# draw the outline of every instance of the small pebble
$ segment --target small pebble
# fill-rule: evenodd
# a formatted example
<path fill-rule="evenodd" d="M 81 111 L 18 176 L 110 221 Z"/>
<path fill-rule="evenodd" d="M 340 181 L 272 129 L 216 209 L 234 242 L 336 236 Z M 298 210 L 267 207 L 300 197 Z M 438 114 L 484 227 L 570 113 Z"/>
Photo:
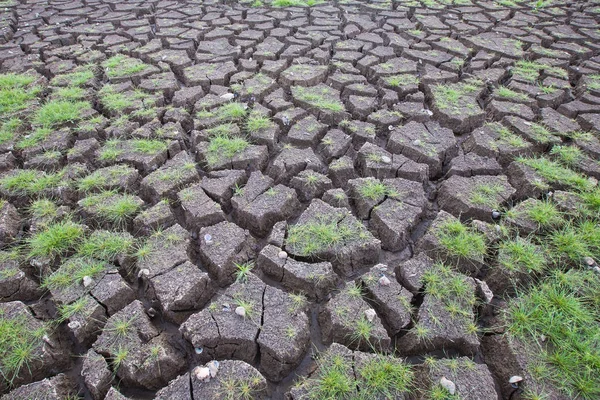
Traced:
<path fill-rule="evenodd" d="M 288 255 L 285 251 L 281 251 L 278 253 L 278 257 L 281 259 L 285 259 L 289 256 Z"/>
<path fill-rule="evenodd" d="M 384 275 L 379 278 L 379 284 L 382 286 L 389 286 L 391 282 L 385 275 Z"/>
<path fill-rule="evenodd" d="M 236 306 L 235 312 L 238 316 L 245 317 L 246 312 L 244 308 L 245 307 L 238 306 L 237 308 Z"/>
<path fill-rule="evenodd" d="M 516 376 L 511 376 L 509 379 L 509 383 L 515 388 L 517 388 L 520 382 L 524 380 L 523 379 L 521 376 L 514 375 Z"/>
<path fill-rule="evenodd" d="M 230 304 L 229 303 L 225 303 L 221 306 L 224 307 L 221 309 L 225 312 L 230 312 L 231 310 Z"/>
<path fill-rule="evenodd" d="M 78 321 L 72 321 L 68 323 L 68 327 L 73 330 L 75 330 L 81 327 L 81 323 Z"/>
<path fill-rule="evenodd" d="M 217 377 L 215 376 L 217 375 L 219 368 L 220 363 L 216 360 L 214 360 L 206 364 L 210 372 L 210 374 L 211 378 Z"/>
<path fill-rule="evenodd" d="M 450 395 L 454 395 L 456 391 L 456 385 L 450 380 L 448 380 L 445 376 L 440 379 L 440 385 L 449 392 Z"/>
<path fill-rule="evenodd" d="M 83 286 L 86 287 L 90 286 L 93 282 L 93 279 L 89 276 L 84 276 L 82 282 L 83 280 Z"/>
<path fill-rule="evenodd" d="M 389 131 L 393 131 L 395 129 L 394 126 L 390 125 L 389 124 L 388 129 Z"/>
<path fill-rule="evenodd" d="M 501 214 L 498 210 L 492 210 L 492 219 L 494 220 L 498 220 L 500 218 Z"/>
<path fill-rule="evenodd" d="M 205 234 L 204 236 L 204 240 L 207 245 L 210 245 L 212 242 L 212 236 L 209 234 Z"/>
<path fill-rule="evenodd" d="M 206 381 L 210 379 L 210 371 L 208 367 L 196 367 L 193 372 L 198 380 L 202 381 Z"/>
<path fill-rule="evenodd" d="M 232 100 L 234 98 L 234 94 L 232 93 L 226 93 L 222 95 L 219 97 L 226 100 Z"/>
<path fill-rule="evenodd" d="M 196 354 L 198 354 L 198 355 L 203 353 L 203 349 L 202 347 L 198 347 L 194 349 Z"/>
<path fill-rule="evenodd" d="M 386 156 L 382 156 L 381 159 L 382 163 L 389 164 L 393 161 L 392 160 L 390 157 Z"/>
<path fill-rule="evenodd" d="M 596 273 L 600 274 L 600 268 L 599 266 L 595 266 L 593 269 L 595 273 Z"/>
<path fill-rule="evenodd" d="M 376 313 L 374 309 L 368 309 L 364 311 L 364 313 L 368 321 L 371 322 L 373 321 L 376 315 Z"/>
<path fill-rule="evenodd" d="M 150 269 L 141 269 L 138 274 L 138 278 L 141 278 L 143 276 L 149 276 L 150 271 L 148 270 Z"/>
<path fill-rule="evenodd" d="M 592 268 L 596 263 L 594 259 L 588 256 L 589 257 L 584 257 L 584 261 L 586 265 L 590 268 Z"/>
<path fill-rule="evenodd" d="M 157 315 L 157 311 L 152 307 L 150 307 L 147 311 L 148 317 L 149 315 L 152 319 L 153 318 Z"/>

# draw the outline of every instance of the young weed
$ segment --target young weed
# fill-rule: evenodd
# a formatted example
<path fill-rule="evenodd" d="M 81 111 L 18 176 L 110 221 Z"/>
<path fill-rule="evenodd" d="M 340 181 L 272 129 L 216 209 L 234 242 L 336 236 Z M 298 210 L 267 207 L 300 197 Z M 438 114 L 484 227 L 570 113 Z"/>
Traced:
<path fill-rule="evenodd" d="M 148 68 L 149 66 L 137 59 L 120 54 L 118 54 L 108 59 L 101 64 L 103 66 L 109 79 L 114 78 L 127 77 L 142 72 Z"/>
<path fill-rule="evenodd" d="M 434 233 L 442 246 L 450 255 L 471 259 L 479 259 L 483 257 L 487 251 L 487 247 L 484 236 L 467 227 L 457 220 L 448 220 L 439 225 Z"/>
<path fill-rule="evenodd" d="M 408 393 L 411 388 L 414 374 L 410 366 L 398 359 L 377 354 L 377 355 L 359 368 L 355 367 L 361 390 L 361 397 L 365 399 L 382 398 L 402 398 L 404 393 Z"/>
<path fill-rule="evenodd" d="M 244 283 L 248 281 L 250 272 L 254 268 L 254 264 L 251 260 L 247 262 L 241 263 L 234 263 L 236 270 L 235 274 L 236 278 L 236 282 L 239 282 Z"/>
<path fill-rule="evenodd" d="M 358 188 L 359 195 L 363 198 L 372 200 L 376 200 L 384 197 L 385 196 L 392 196 L 397 195 L 394 189 L 390 188 L 382 182 L 378 180 L 374 179 L 370 179 L 362 183 Z"/>
<path fill-rule="evenodd" d="M 94 278 L 110 267 L 106 262 L 88 258 L 74 257 L 63 263 L 59 269 L 43 279 L 41 287 L 51 290 L 60 290 L 65 289 L 71 286 L 82 284 L 83 278 L 86 277 Z"/>
<path fill-rule="evenodd" d="M 69 220 L 49 224 L 45 230 L 36 233 L 29 238 L 26 242 L 29 251 L 28 253 L 29 257 L 54 257 L 63 255 L 73 249 L 81 242 L 84 232 L 84 227 L 81 225 Z"/>

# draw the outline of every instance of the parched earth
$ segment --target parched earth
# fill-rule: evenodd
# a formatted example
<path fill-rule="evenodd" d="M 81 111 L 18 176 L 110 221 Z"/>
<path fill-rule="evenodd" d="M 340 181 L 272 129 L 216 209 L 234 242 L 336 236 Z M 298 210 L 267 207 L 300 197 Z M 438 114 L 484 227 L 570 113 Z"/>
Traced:
<path fill-rule="evenodd" d="M 586 361 L 593 390 L 576 380 L 572 389 L 554 379 L 562 364 L 558 356 L 545 364 L 535 356 L 556 346 L 552 334 L 537 335 L 531 342 L 506 327 L 515 321 L 510 307 L 523 289 L 550 268 L 578 273 L 600 255 L 596 220 L 600 206 L 600 3 L 592 1 L 331 1 L 274 0 L 273 4 L 257 1 L 54 1 L 0 0 L 0 393 L 4 399 L 326 399 L 547 399 L 600 398 L 598 342 Z M 511 386 L 509 378 L 517 376 L 524 380 Z"/>

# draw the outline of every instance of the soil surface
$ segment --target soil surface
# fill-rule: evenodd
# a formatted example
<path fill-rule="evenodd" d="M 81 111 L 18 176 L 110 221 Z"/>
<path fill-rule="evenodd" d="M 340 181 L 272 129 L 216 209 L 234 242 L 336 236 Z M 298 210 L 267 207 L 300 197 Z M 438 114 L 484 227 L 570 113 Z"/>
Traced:
<path fill-rule="evenodd" d="M 552 200 L 565 213 L 578 208 L 578 198 L 562 175 L 545 174 L 522 159 L 560 158 L 553 148 L 577 147 L 579 156 L 568 164 L 582 185 L 596 186 L 600 177 L 600 9 L 597 2 L 444 1 L 334 0 L 308 6 L 304 1 L 109 1 L 0 0 L 0 311 L 0 317 L 35 331 L 46 325 L 49 333 L 34 345 L 35 357 L 13 378 L 1 371 L 0 395 L 3 399 L 212 399 L 227 398 L 310 399 L 318 352 L 336 351 L 359 365 L 377 352 L 415 364 L 415 390 L 393 398 L 422 399 L 444 378 L 452 380 L 461 399 L 517 399 L 506 380 L 526 364 L 514 344 L 490 327 L 497 306 L 530 278 L 527 274 L 498 267 L 499 220 L 524 238 L 544 230 L 529 213 Z M 457 224 L 483 240 L 484 252 L 468 253 L 444 247 Z M 35 253 L 36 240 L 61 223 L 77 232 L 64 247 Z M 431 276 L 441 279 L 441 292 L 432 292 Z M 360 393 L 358 369 L 349 372 Z M 443 288 L 445 282 L 457 283 L 463 290 Z M 14 86 L 8 81 L 16 76 L 28 78 Z"/>

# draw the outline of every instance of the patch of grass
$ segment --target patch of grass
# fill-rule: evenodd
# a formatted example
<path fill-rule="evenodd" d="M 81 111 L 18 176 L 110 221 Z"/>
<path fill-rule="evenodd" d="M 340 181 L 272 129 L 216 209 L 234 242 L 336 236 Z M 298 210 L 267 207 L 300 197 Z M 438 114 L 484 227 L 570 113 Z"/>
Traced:
<path fill-rule="evenodd" d="M 140 72 L 142 72 L 148 68 L 148 65 L 137 59 L 120 54 L 118 54 L 106 60 L 102 64 L 109 79 L 114 78 L 128 77 Z"/>
<path fill-rule="evenodd" d="M 471 204 L 487 206 L 493 208 L 497 208 L 499 205 L 497 198 L 504 190 L 503 186 L 499 184 L 477 184 L 472 190 L 470 194 L 470 200 Z"/>
<path fill-rule="evenodd" d="M 86 257 L 90 257 L 102 260 L 111 261 L 115 259 L 120 255 L 125 255 L 130 253 L 135 245 L 134 240 L 131 236 L 124 232 L 113 232 L 101 230 L 96 230 L 82 242 L 78 249 L 79 254 Z"/>
<path fill-rule="evenodd" d="M 0 74 L 0 117 L 25 109 L 30 102 L 41 92 L 41 88 L 34 86 L 30 86 L 36 79 L 34 76 L 10 73 L 8 74 Z"/>
<path fill-rule="evenodd" d="M 57 126 L 65 123 L 74 122 L 82 119 L 83 112 L 89 110 L 91 107 L 89 103 L 84 101 L 78 102 L 74 102 L 62 100 L 52 100 L 43 105 L 41 108 L 36 111 L 33 119 L 33 123 L 48 128 Z"/>
<path fill-rule="evenodd" d="M 439 225 L 434 233 L 442 246 L 450 255 L 464 258 L 475 259 L 483 257 L 487 251 L 487 247 L 484 236 L 467 227 L 457 220 L 450 220 Z"/>
<path fill-rule="evenodd" d="M 121 345 L 119 345 L 119 346 L 114 353 L 111 360 L 112 368 L 113 366 L 114 371 L 117 371 L 129 355 L 129 349 Z"/>
<path fill-rule="evenodd" d="M 574 167 L 578 164 L 584 159 L 584 155 L 580 148 L 573 146 L 566 146 L 556 145 L 551 149 L 550 154 L 556 157 L 557 160 L 562 164 L 568 167 Z"/>
<path fill-rule="evenodd" d="M 62 304 L 58 306 L 58 318 L 56 322 L 61 323 L 67 320 L 75 315 L 80 315 L 84 317 L 89 317 L 89 315 L 85 315 L 91 313 L 93 309 L 93 304 L 91 298 L 88 296 L 84 296 L 71 303 L 67 304 Z"/>
<path fill-rule="evenodd" d="M 412 387 L 413 373 L 410 366 L 395 358 L 385 356 L 378 354 L 364 365 L 359 368 L 355 367 L 359 381 L 359 385 L 361 392 L 361 397 L 365 399 L 384 398 L 390 399 L 397 398 L 402 398 L 404 393 L 408 393 Z"/>
<path fill-rule="evenodd" d="M 495 94 L 499 97 L 503 99 L 515 100 L 520 101 L 525 101 L 529 100 L 529 98 L 526 94 L 517 92 L 510 89 L 504 86 L 501 86 L 496 89 Z"/>
<path fill-rule="evenodd" d="M 325 86 L 313 87 L 308 88 L 299 86 L 294 86 L 292 89 L 293 95 L 300 101 L 308 103 L 309 105 L 318 109 L 336 112 L 344 111 L 344 106 L 339 99 L 334 99 L 329 96 L 333 93 L 330 88 Z"/>
<path fill-rule="evenodd" d="M 423 274 L 422 281 L 425 287 L 425 293 L 434 297 L 442 302 L 446 306 L 455 305 L 460 311 L 466 307 L 473 307 L 476 303 L 476 299 L 473 288 L 469 283 L 470 278 L 462 274 L 455 272 L 448 266 L 437 262 L 434 266 Z"/>
<path fill-rule="evenodd" d="M 273 0 L 270 4 L 274 7 L 310 7 L 315 5 L 324 3 L 326 0 Z"/>
<path fill-rule="evenodd" d="M 567 398 L 597 399 L 600 395 L 600 326 L 597 322 L 599 318 L 597 304 L 588 294 L 600 291 L 600 278 L 591 271 L 555 271 L 538 285 L 523 293 L 511 302 L 507 314 L 509 323 L 508 332 L 526 343 L 530 349 L 530 355 L 544 371 L 544 381 L 549 381 L 565 393 Z M 542 335 L 546 336 L 547 344 L 539 343 L 538 338 Z"/>
<path fill-rule="evenodd" d="M 24 315 L 19 315 L 10 319 L 5 315 L 3 310 L 0 310 L 0 373 L 10 386 L 17 377 L 28 368 L 32 362 L 40 356 L 40 353 L 35 350 L 43 345 L 42 337 L 47 333 L 44 327 L 33 329 Z"/>
<path fill-rule="evenodd" d="M 79 87 L 73 86 L 63 87 L 59 88 L 54 92 L 54 96 L 59 99 L 68 101 L 73 102 L 85 99 L 87 92 L 83 89 Z"/>
<path fill-rule="evenodd" d="M 56 213 L 58 206 L 52 201 L 48 199 L 42 198 L 32 202 L 29 208 L 29 211 L 34 218 L 44 218 L 53 217 Z"/>
<path fill-rule="evenodd" d="M 95 212 L 99 218 L 117 226 L 123 226 L 138 213 L 142 205 L 136 196 L 128 194 L 119 194 L 115 191 L 105 191 L 98 194 L 92 195 L 85 198 L 80 201 L 81 206 L 94 208 Z"/>
<path fill-rule="evenodd" d="M 419 77 L 409 74 L 403 74 L 401 75 L 395 75 L 383 78 L 383 81 L 388 85 L 392 87 L 398 87 L 412 85 L 419 85 Z"/>
<path fill-rule="evenodd" d="M 358 187 L 358 191 L 360 196 L 367 199 L 374 200 L 382 198 L 386 196 L 397 196 L 395 189 L 389 187 L 381 181 L 374 179 L 367 180 Z"/>
<path fill-rule="evenodd" d="M 541 201 L 537 201 L 532 204 L 528 204 L 523 210 L 515 211 L 514 208 L 506 212 L 509 218 L 516 219 L 524 217 L 528 218 L 537 223 L 540 228 L 547 228 L 559 226 L 565 222 L 562 214 L 553 202 L 545 200 Z"/>
<path fill-rule="evenodd" d="M 21 119 L 17 118 L 11 118 L 1 123 L 0 128 L 0 145 L 10 141 L 14 140 L 17 136 L 18 131 L 21 126 L 23 126 Z"/>
<path fill-rule="evenodd" d="M 535 273 L 541 273 L 546 266 L 546 258 L 542 249 L 526 239 L 517 237 L 515 240 L 506 240 L 500 243 L 498 250 L 498 263 L 509 271 L 520 272 L 528 274 Z"/>
<path fill-rule="evenodd" d="M 246 130 L 251 133 L 257 132 L 264 129 L 267 129 L 273 126 L 273 123 L 268 116 L 258 113 L 254 112 L 250 114 L 246 123 Z"/>
<path fill-rule="evenodd" d="M 535 83 L 537 81 L 542 70 L 548 73 L 556 75 L 562 78 L 567 78 L 568 74 L 566 70 L 558 67 L 554 67 L 544 64 L 533 61 L 525 60 L 520 60 L 516 62 L 515 66 L 512 70 L 513 75 L 531 83 Z"/>
<path fill-rule="evenodd" d="M 567 262 L 578 263 L 585 257 L 591 257 L 597 260 L 600 259 L 600 228 L 594 220 L 582 221 L 575 223 L 567 223 L 561 229 L 550 232 L 548 239 L 550 252 L 550 256 L 554 258 L 556 263 L 563 261 Z"/>
<path fill-rule="evenodd" d="M 289 312 L 293 314 L 297 312 L 299 310 L 305 307 L 307 303 L 307 300 L 305 296 L 301 294 L 297 294 L 292 293 L 288 294 L 288 296 L 289 300 L 290 298 L 291 303 L 288 309 Z"/>
<path fill-rule="evenodd" d="M 22 136 L 20 140 L 15 144 L 15 148 L 21 150 L 30 148 L 35 146 L 45 141 L 54 131 L 50 128 L 42 128 L 44 127 L 35 129 L 31 134 Z"/>
<path fill-rule="evenodd" d="M 498 123 L 488 123 L 484 126 L 488 127 L 498 134 L 498 142 L 515 148 L 522 148 L 527 146 L 528 142 L 524 140 L 521 136 L 517 135 L 510 131 L 510 129 Z"/>
<path fill-rule="evenodd" d="M 67 288 L 71 286 L 81 284 L 85 276 L 92 278 L 96 277 L 102 272 L 109 268 L 109 266 L 106 262 L 90 258 L 74 257 L 63 263 L 59 269 L 43 279 L 42 283 L 42 287 L 51 290 L 59 290 Z"/>
<path fill-rule="evenodd" d="M 544 157 L 517 157 L 517 162 L 528 166 L 533 169 L 543 178 L 548 181 L 560 183 L 584 191 L 592 189 L 592 184 L 586 177 L 557 162 Z"/>
<path fill-rule="evenodd" d="M 360 227 L 356 226 L 349 226 L 345 224 L 340 224 L 335 220 L 320 219 L 322 220 L 313 221 L 303 224 L 298 224 L 289 228 L 288 232 L 287 245 L 292 246 L 297 254 L 304 256 L 310 256 L 335 246 L 340 245 L 347 241 L 355 240 L 360 237 Z"/>
<path fill-rule="evenodd" d="M 318 360 L 318 369 L 319 367 L 318 377 L 310 379 L 310 390 L 308 398 L 312 400 L 323 399 L 342 399 L 347 398 L 356 391 L 356 383 L 351 375 L 352 367 L 342 356 L 336 355 L 326 355 Z"/>
<path fill-rule="evenodd" d="M 90 174 L 78 180 L 77 185 L 77 189 L 83 192 L 87 192 L 113 185 L 116 186 L 121 177 L 131 173 L 135 169 L 123 164 L 118 164 L 116 165 L 97 170 Z"/>
<path fill-rule="evenodd" d="M 67 86 L 76 87 L 82 86 L 88 83 L 93 80 L 95 76 L 93 69 L 95 66 L 92 64 L 82 66 L 78 67 L 71 72 L 64 74 L 58 75 L 51 80 L 51 85 L 56 85 L 58 84 Z"/>
<path fill-rule="evenodd" d="M 236 155 L 244 151 L 250 144 L 246 139 L 240 137 L 236 137 L 225 135 L 218 135 L 210 140 L 206 158 L 208 165 L 214 165 L 226 159 L 231 159 Z"/>
<path fill-rule="evenodd" d="M 482 82 L 478 80 L 468 80 L 464 82 L 449 84 L 442 84 L 433 86 L 432 92 L 433 92 L 435 104 L 442 110 L 448 110 L 452 112 L 459 112 L 464 105 L 469 109 L 469 104 L 473 104 L 473 95 L 481 88 Z"/>
<path fill-rule="evenodd" d="M 62 172 L 52 173 L 48 173 L 41 171 L 25 169 L 27 170 L 13 170 L 15 172 L 0 179 L 0 186 L 9 193 L 16 195 L 39 195 L 45 191 L 57 188 L 64 183 L 63 179 L 64 175 Z"/>
<path fill-rule="evenodd" d="M 70 250 L 74 249 L 81 240 L 84 233 L 84 226 L 69 220 L 67 220 L 50 224 L 47 228 L 32 235 L 26 242 L 29 249 L 28 257 L 53 257 L 66 254 Z"/>

